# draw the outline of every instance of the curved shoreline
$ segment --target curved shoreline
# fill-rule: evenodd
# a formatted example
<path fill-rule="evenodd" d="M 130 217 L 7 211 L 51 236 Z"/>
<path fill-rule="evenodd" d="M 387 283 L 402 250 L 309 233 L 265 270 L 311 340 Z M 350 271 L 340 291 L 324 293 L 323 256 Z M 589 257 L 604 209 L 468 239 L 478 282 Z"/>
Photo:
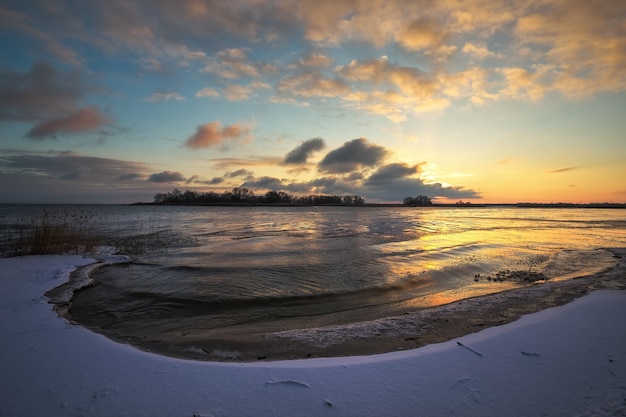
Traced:
<path fill-rule="evenodd" d="M 590 291 L 598 289 L 626 289 L 626 248 L 620 249 L 609 249 L 616 259 L 616 265 L 600 273 L 561 281 L 538 283 L 525 287 L 467 299 L 426 309 L 410 311 L 402 315 L 349 324 L 275 332 L 196 339 L 190 336 L 152 340 L 139 336 L 122 336 L 100 329 L 92 330 L 118 342 L 132 345 L 142 350 L 172 357 L 206 361 L 247 362 L 284 360 L 318 357 L 330 357 L 367 355 L 412 349 L 461 337 L 489 327 L 501 325 L 517 320 L 520 316 L 568 303 Z M 72 321 L 67 306 L 56 303 L 58 315 Z M 91 264 L 92 269 L 100 264 Z"/>

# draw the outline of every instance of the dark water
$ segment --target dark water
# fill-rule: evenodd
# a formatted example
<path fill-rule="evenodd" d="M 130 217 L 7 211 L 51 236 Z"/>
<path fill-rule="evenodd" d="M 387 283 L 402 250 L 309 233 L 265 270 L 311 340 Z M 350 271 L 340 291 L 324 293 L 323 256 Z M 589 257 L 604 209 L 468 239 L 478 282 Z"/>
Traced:
<path fill-rule="evenodd" d="M 123 334 L 163 334 L 204 331 L 214 335 L 240 334 L 361 321 L 396 314 L 412 309 L 443 304 L 468 297 L 511 289 L 524 284 L 473 279 L 478 273 L 483 277 L 505 270 L 534 270 L 555 281 L 597 272 L 615 263 L 611 253 L 600 248 L 626 247 L 626 211 L 606 209 L 522 209 L 507 207 L 470 208 L 386 208 L 324 207 L 297 208 L 237 207 L 111 207 L 103 207 L 112 225 L 125 229 L 171 230 L 193 239 L 194 244 L 171 248 L 167 251 L 136 256 L 131 264 L 104 267 L 92 276 L 98 283 L 75 294 L 71 315 L 77 322 Z"/>
<path fill-rule="evenodd" d="M 1 239 L 9 238 L 16 219 L 40 215 L 44 209 L 58 218 L 88 215 L 92 226 L 114 237 L 130 239 L 146 233 L 167 232 L 182 238 L 172 240 L 170 248 L 133 256 L 133 263 L 104 267 L 93 275 L 96 285 L 75 293 L 71 312 L 73 319 L 85 325 L 125 334 L 167 335 L 173 332 L 207 332 L 215 336 L 354 322 L 398 314 L 407 310 L 443 304 L 470 297 L 529 285 L 512 282 L 494 282 L 483 278 L 504 270 L 541 272 L 546 278 L 557 280 L 595 273 L 615 263 L 611 253 L 601 248 L 626 247 L 626 209 L 553 209 L 498 207 L 477 208 L 287 207 L 106 206 L 0 206 Z"/>

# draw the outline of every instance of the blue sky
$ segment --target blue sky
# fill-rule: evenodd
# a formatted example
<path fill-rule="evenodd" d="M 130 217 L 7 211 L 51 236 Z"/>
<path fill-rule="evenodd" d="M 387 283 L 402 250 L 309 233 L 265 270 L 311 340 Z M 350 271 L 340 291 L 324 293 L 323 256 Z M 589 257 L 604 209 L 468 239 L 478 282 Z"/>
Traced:
<path fill-rule="evenodd" d="M 224 191 L 243 186 L 258 194 L 277 189 L 294 194 L 359 194 L 368 202 L 401 201 L 408 196 L 427 195 L 441 202 L 468 201 L 479 202 L 626 202 L 626 112 L 626 1 L 541 0 L 284 1 L 33 1 L 3 1 L 0 6 L 0 181 L 3 191 L 0 202 L 122 202 L 151 201 L 154 194 L 173 190 Z"/>

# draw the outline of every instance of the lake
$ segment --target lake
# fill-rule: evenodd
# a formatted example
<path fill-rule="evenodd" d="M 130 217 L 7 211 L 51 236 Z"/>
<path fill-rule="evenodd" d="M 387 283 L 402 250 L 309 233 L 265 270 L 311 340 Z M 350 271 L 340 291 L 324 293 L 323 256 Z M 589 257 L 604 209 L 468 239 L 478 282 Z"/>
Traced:
<path fill-rule="evenodd" d="M 98 225 L 130 236 L 144 232 L 168 231 L 184 238 L 170 248 L 132 256 L 132 263 L 103 267 L 93 274 L 96 285 L 76 292 L 70 312 L 74 320 L 89 327 L 102 329 L 120 335 L 148 334 L 154 337 L 176 333 L 201 332 L 210 337 L 255 333 L 371 320 L 472 297 L 534 284 L 513 279 L 520 274 L 531 272 L 536 278 L 562 280 L 595 273 L 613 265 L 616 261 L 606 248 L 626 247 L 626 210 L 615 209 L 483 207 L 464 208 L 420 207 L 233 207 L 169 206 L 81 206 L 80 210 L 97 213 Z M 21 216 L 42 211 L 40 206 L 28 206 L 20 209 Z M 14 207 L 4 206 L 0 214 L 6 224 Z M 77 207 L 55 206 L 48 210 L 71 210 Z"/>

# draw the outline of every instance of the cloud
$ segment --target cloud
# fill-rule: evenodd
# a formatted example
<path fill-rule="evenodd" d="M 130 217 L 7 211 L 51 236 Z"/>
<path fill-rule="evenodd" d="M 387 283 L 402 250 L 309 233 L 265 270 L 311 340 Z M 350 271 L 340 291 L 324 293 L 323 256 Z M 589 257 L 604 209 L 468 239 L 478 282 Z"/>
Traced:
<path fill-rule="evenodd" d="M 183 174 L 177 171 L 171 171 L 167 170 L 159 173 L 153 173 L 148 177 L 147 181 L 152 182 L 158 183 L 177 182 L 185 181 L 186 180 Z"/>
<path fill-rule="evenodd" d="M 410 176 L 419 172 L 420 170 L 420 165 L 415 165 L 411 166 L 407 164 L 403 163 L 392 163 L 381 167 L 367 179 L 369 183 L 374 183 L 387 181 Z"/>
<path fill-rule="evenodd" d="M 219 97 L 219 95 L 218 91 L 211 87 L 205 87 L 195 93 L 195 97 L 201 98 L 212 97 Z"/>
<path fill-rule="evenodd" d="M 257 79 L 264 75 L 270 74 L 276 72 L 277 68 L 272 64 L 252 61 L 248 56 L 250 48 L 232 48 L 222 50 L 216 53 L 203 68 L 203 73 L 211 73 L 225 79 L 232 80 L 243 78 L 248 78 Z"/>
<path fill-rule="evenodd" d="M 371 195 L 382 201 L 394 200 L 399 201 L 409 196 L 426 195 L 430 197 L 441 197 L 454 199 L 461 198 L 480 198 L 480 194 L 473 190 L 464 188 L 459 186 L 445 186 L 440 183 L 427 183 L 421 178 L 412 177 L 421 172 L 421 167 L 424 163 L 415 165 L 411 165 L 404 163 L 391 163 L 381 167 L 362 182 L 361 192 L 365 195 Z"/>
<path fill-rule="evenodd" d="M 211 185 L 216 185 L 225 182 L 224 178 L 220 177 L 215 177 L 210 180 L 205 182 L 206 184 Z"/>
<path fill-rule="evenodd" d="M 41 179 L 46 178 L 81 180 L 88 180 L 95 183 L 102 184 L 112 183 L 116 180 L 128 181 L 142 176 L 148 169 L 146 165 L 142 163 L 106 158 L 87 156 L 70 152 L 52 152 L 42 153 L 0 150 L 0 172 L 17 174 Z"/>
<path fill-rule="evenodd" d="M 339 177 L 332 175 L 317 178 L 313 180 L 304 182 L 288 181 L 279 178 L 267 176 L 255 179 L 251 178 L 242 183 L 241 186 L 253 190 L 263 191 L 268 190 L 280 190 L 300 194 L 320 194 L 339 195 L 354 194 L 362 196 L 368 201 L 402 201 L 405 197 L 421 195 L 426 195 L 432 198 L 462 199 L 469 199 L 482 198 L 479 192 L 459 186 L 445 186 L 440 183 L 425 183 L 421 178 L 411 178 L 399 173 L 396 175 L 390 175 L 387 179 L 382 177 L 361 181 L 357 178 Z"/>
<path fill-rule="evenodd" d="M 290 65 L 295 68 L 329 68 L 334 60 L 326 55 L 322 54 L 310 54 Z"/>
<path fill-rule="evenodd" d="M 551 86 L 566 97 L 575 98 L 584 97 L 602 91 L 623 91 L 626 87 L 626 29 L 621 19 L 615 17 L 626 15 L 626 3 L 618 1 L 611 1 L 595 3 L 577 0 L 570 2 L 546 2 L 541 9 L 518 17 L 514 33 L 519 40 L 521 49 L 527 52 L 526 58 L 544 65 L 551 65 L 554 78 Z"/>
<path fill-rule="evenodd" d="M 249 176 L 253 175 L 253 172 L 249 170 L 243 169 L 238 169 L 238 170 L 230 172 L 227 172 L 225 175 L 226 177 L 231 178 L 242 176 Z"/>
<path fill-rule="evenodd" d="M 407 114 L 416 113 L 414 114 L 442 110 L 450 104 L 448 99 L 441 97 L 442 88 L 446 85 L 436 78 L 422 71 L 418 68 L 398 65 L 390 63 L 386 55 L 380 58 L 361 61 L 353 60 L 347 65 L 335 68 L 335 72 L 346 80 L 352 82 L 352 93 L 340 96 L 344 101 L 349 102 L 357 109 L 364 110 L 369 113 L 382 115 L 395 122 L 401 122 L 407 119 Z"/>
<path fill-rule="evenodd" d="M 521 98 L 535 100 L 542 98 L 549 89 L 546 85 L 545 79 L 547 75 L 546 71 L 548 67 L 540 67 L 534 72 L 530 72 L 523 68 L 500 68 L 496 71 L 504 76 L 505 82 L 504 87 L 498 92 L 498 96 L 504 98 Z"/>
<path fill-rule="evenodd" d="M 459 186 L 445 186 L 440 183 L 427 183 L 421 178 L 410 177 L 420 172 L 420 165 L 415 165 L 411 166 L 404 163 L 394 163 L 383 166 L 364 181 L 362 191 L 364 195 L 374 195 L 378 200 L 385 201 L 394 200 L 398 201 L 410 196 L 414 197 L 418 195 L 426 195 L 432 198 L 441 197 L 453 199 L 464 198 L 480 198 L 480 194 L 476 191 Z"/>
<path fill-rule="evenodd" d="M 124 182 L 126 181 L 130 181 L 135 180 L 140 178 L 140 175 L 137 173 L 129 173 L 127 174 L 123 174 L 116 177 L 116 180 Z"/>
<path fill-rule="evenodd" d="M 214 146 L 229 141 L 248 138 L 250 133 L 248 127 L 241 125 L 232 125 L 221 128 L 221 122 L 217 121 L 199 126 L 194 134 L 187 139 L 185 146 L 191 149 L 199 149 Z"/>
<path fill-rule="evenodd" d="M 305 141 L 300 145 L 289 152 L 286 155 L 283 162 L 284 164 L 293 165 L 305 164 L 310 156 L 314 153 L 321 150 L 326 146 L 324 140 L 318 137 L 319 138 L 313 138 Z"/>
<path fill-rule="evenodd" d="M 519 67 L 521 58 L 527 62 L 526 70 L 533 73 L 538 66 L 550 66 L 549 77 L 540 80 L 545 88 L 571 98 L 578 98 L 601 91 L 623 91 L 626 87 L 626 34 L 621 17 L 626 11 L 626 5 L 619 1 L 590 2 L 584 0 L 558 1 L 542 0 L 506 2 L 491 0 L 467 0 L 461 8 L 456 0 L 421 0 L 409 7 L 405 1 L 319 0 L 312 2 L 279 2 L 207 3 L 191 0 L 180 5 L 164 2 L 93 2 L 77 8 L 56 9 L 52 14 L 47 8 L 25 7 L 17 4 L 4 10 L 3 26 L 44 46 L 46 53 L 37 55 L 79 64 L 85 60 L 69 46 L 80 42 L 115 57 L 129 57 L 144 68 L 192 68 L 219 77 L 221 81 L 245 79 L 259 80 L 268 75 L 277 74 L 284 81 L 274 101 L 285 101 L 292 97 L 341 97 L 347 90 L 344 85 L 334 96 L 322 84 L 342 83 L 325 72 L 312 79 L 299 73 L 302 69 L 323 71 L 331 68 L 333 58 L 320 52 L 331 44 L 340 55 L 349 47 L 359 46 L 359 57 L 368 47 L 411 50 L 411 57 L 403 62 L 427 72 L 432 80 L 438 80 L 454 72 L 464 73 L 472 67 L 472 60 L 498 56 L 506 62 L 505 67 Z M 307 52 L 304 57 L 287 65 L 280 63 L 287 55 L 280 45 L 304 44 Z M 464 52 L 455 57 L 454 67 L 440 65 L 439 59 L 455 52 L 457 47 Z M 424 95 L 423 100 L 442 99 L 440 88 Z M 288 94 L 290 82 L 299 88 Z M 487 99 L 481 97 L 472 104 L 484 104 Z M 84 15 L 92 16 L 87 27 Z M 489 69 L 490 78 L 499 75 Z M 257 61 L 261 55 L 266 62 Z"/>
<path fill-rule="evenodd" d="M 265 176 L 258 179 L 251 179 L 244 182 L 241 186 L 248 188 L 255 188 L 271 190 L 280 190 L 287 189 L 283 181 L 279 179 L 274 177 Z"/>
<path fill-rule="evenodd" d="M 561 173 L 570 171 L 577 170 L 581 168 L 580 166 L 575 166 L 571 167 L 567 167 L 553 170 L 549 171 L 549 173 Z"/>
<path fill-rule="evenodd" d="M 56 137 L 57 134 L 64 133 L 68 133 L 72 134 L 81 133 L 97 130 L 110 123 L 111 119 L 102 114 L 97 107 L 87 107 L 69 114 L 66 116 L 53 119 L 36 124 L 25 136 L 32 139 L 40 139 L 48 137 Z"/>
<path fill-rule="evenodd" d="M 209 160 L 212 164 L 212 168 L 217 169 L 229 170 L 234 168 L 241 171 L 242 167 L 266 167 L 269 165 L 276 165 L 280 164 L 282 160 L 280 157 L 250 156 L 251 157 L 233 158 L 214 158 Z"/>
<path fill-rule="evenodd" d="M 463 47 L 462 52 L 475 57 L 481 60 L 490 57 L 495 57 L 498 55 L 491 51 L 484 45 L 471 43 L 472 42 L 466 42 Z"/>
<path fill-rule="evenodd" d="M 200 177 L 197 175 L 195 174 L 185 180 L 185 184 L 189 184 L 198 182 L 202 182 L 200 181 Z"/>
<path fill-rule="evenodd" d="M 347 66 L 338 66 L 334 71 L 351 81 L 361 81 L 372 82 L 379 84 L 389 79 L 389 75 L 393 70 L 392 66 L 388 61 L 388 56 L 383 56 L 378 59 L 371 59 L 363 61 L 352 60 Z"/>
<path fill-rule="evenodd" d="M 177 92 L 154 92 L 149 96 L 144 99 L 145 102 L 157 102 L 174 100 L 175 101 L 183 101 L 186 99 Z"/>
<path fill-rule="evenodd" d="M 140 162 L 90 156 L 67 151 L 32 152 L 13 150 L 0 150 L 0 188 L 12 191 L 0 196 L 1 201 L 9 203 L 29 202 L 36 203 L 130 203 L 138 201 L 151 201 L 154 193 L 162 191 L 157 183 L 146 183 L 146 179 L 152 170 L 147 164 Z"/>
<path fill-rule="evenodd" d="M 82 82 L 82 76 L 76 71 L 64 73 L 45 63 L 36 63 L 26 73 L 7 71 L 0 72 L 0 120 L 11 121 L 36 121 L 69 113 L 75 110 L 76 104 L 83 95 L 86 89 Z"/>
<path fill-rule="evenodd" d="M 442 197 L 449 199 L 470 199 L 481 198 L 480 192 L 470 189 L 466 189 L 461 186 L 445 186 L 440 183 L 426 183 L 421 179 L 407 179 L 393 183 L 386 187 L 382 188 L 377 188 L 377 194 L 384 200 L 395 199 L 400 195 L 404 195 L 404 197 L 421 195 L 425 195 L 434 198 Z"/>
<path fill-rule="evenodd" d="M 223 94 L 228 101 L 244 101 L 250 99 L 252 94 L 260 89 L 269 89 L 270 85 L 266 83 L 260 82 L 254 82 L 248 85 L 234 85 L 236 84 L 229 85 L 223 90 Z"/>
<path fill-rule="evenodd" d="M 439 51 L 446 51 L 442 48 L 449 37 L 449 34 L 446 27 L 439 22 L 429 19 L 419 19 L 412 22 L 397 34 L 397 41 L 401 46 L 410 51 L 430 50 Z"/>
<path fill-rule="evenodd" d="M 33 19 L 29 15 L 0 6 L 0 25 L 4 28 L 12 28 L 22 33 L 29 38 L 35 41 L 35 43 L 43 47 L 43 52 L 49 54 L 57 60 L 78 67 L 82 66 L 82 61 L 79 54 L 66 45 L 57 37 L 45 30 L 41 30 L 41 24 Z M 39 56 L 42 51 L 37 51 Z"/>
<path fill-rule="evenodd" d="M 342 80 L 337 78 L 329 78 L 318 72 L 308 72 L 304 73 L 289 75 L 280 80 L 276 87 L 277 94 L 285 96 L 295 96 L 309 98 L 313 97 L 320 98 L 324 98 L 339 97 L 343 95 L 348 94 L 351 90 L 350 86 Z"/>
<path fill-rule="evenodd" d="M 37 122 L 26 134 L 27 138 L 34 139 L 53 138 L 60 133 L 83 133 L 100 129 L 105 126 L 114 123 L 111 118 L 103 114 L 97 106 L 90 106 L 79 108 L 79 103 L 85 94 L 94 89 L 85 85 L 82 74 L 76 70 L 64 73 L 45 63 L 35 63 L 27 73 L 7 71 L 0 72 L 0 121 Z"/>
<path fill-rule="evenodd" d="M 359 138 L 345 143 L 340 147 L 328 153 L 318 165 L 318 169 L 323 172 L 334 173 L 346 173 L 358 170 L 367 167 L 371 168 L 381 163 L 388 154 L 387 149 L 375 144 L 371 144 L 364 138 Z"/>

